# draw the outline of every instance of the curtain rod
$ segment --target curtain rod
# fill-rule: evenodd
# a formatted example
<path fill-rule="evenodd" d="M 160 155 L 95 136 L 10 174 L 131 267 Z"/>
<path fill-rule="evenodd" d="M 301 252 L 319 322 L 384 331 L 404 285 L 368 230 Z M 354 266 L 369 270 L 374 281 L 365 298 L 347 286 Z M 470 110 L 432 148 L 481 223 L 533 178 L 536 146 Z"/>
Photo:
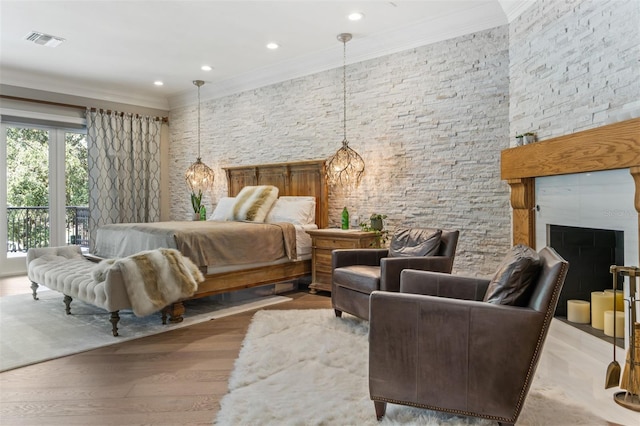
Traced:
<path fill-rule="evenodd" d="M 13 96 L 5 95 L 0 94 L 0 98 L 12 100 L 29 102 L 47 105 L 57 106 L 76 109 L 86 111 L 87 107 L 86 106 L 47 101 L 33 99 Z M 104 110 L 100 108 L 90 108 L 91 113 L 96 111 L 105 112 L 110 115 L 113 111 L 111 110 Z M 160 120 L 164 123 L 168 123 L 169 120 L 168 117 L 155 117 L 156 120 Z M 138 113 L 134 115 L 139 116 Z"/>

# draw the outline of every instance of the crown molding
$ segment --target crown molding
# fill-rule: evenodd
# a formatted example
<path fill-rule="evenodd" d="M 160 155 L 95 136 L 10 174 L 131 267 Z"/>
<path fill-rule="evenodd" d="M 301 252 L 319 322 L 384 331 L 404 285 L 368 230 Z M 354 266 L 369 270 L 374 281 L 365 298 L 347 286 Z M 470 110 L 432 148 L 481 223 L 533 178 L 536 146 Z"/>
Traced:
<path fill-rule="evenodd" d="M 538 0 L 498 0 L 507 18 L 507 22 L 510 23 L 514 21 L 518 17 L 526 10 L 534 4 Z"/>
<path fill-rule="evenodd" d="M 99 86 L 79 83 L 63 78 L 59 78 L 40 73 L 32 73 L 19 70 L 2 68 L 2 84 L 5 85 L 56 93 L 73 96 L 96 99 L 102 101 L 133 105 L 148 108 L 169 111 L 169 104 L 166 96 L 148 97 L 137 95 L 133 95 L 129 92 L 113 90 L 106 88 L 104 89 Z"/>

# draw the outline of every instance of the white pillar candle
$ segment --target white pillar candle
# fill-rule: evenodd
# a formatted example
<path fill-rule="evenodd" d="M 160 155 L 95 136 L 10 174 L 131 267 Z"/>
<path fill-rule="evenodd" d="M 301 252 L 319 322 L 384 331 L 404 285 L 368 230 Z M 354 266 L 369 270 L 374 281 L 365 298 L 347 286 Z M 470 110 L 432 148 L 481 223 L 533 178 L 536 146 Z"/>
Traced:
<path fill-rule="evenodd" d="M 588 301 L 578 300 L 567 300 L 567 320 L 571 322 L 583 324 L 590 324 L 590 304 Z"/>
<path fill-rule="evenodd" d="M 615 333 L 616 337 L 621 338 L 625 336 L 624 330 L 625 322 L 625 316 L 624 312 L 616 311 L 615 314 L 615 326 L 616 328 Z M 604 331 L 605 335 L 613 337 L 614 317 L 614 311 L 610 310 L 611 311 L 605 311 L 604 316 Z"/>
<path fill-rule="evenodd" d="M 600 330 L 604 330 L 604 312 L 608 310 L 613 310 L 613 302 L 614 300 L 612 292 L 597 291 L 591 293 L 591 323 L 593 327 Z"/>
<path fill-rule="evenodd" d="M 623 290 L 620 289 L 615 292 L 615 296 L 616 304 L 615 310 L 624 312 Z M 612 296 L 614 293 L 613 289 L 607 289 L 603 291 L 606 293 L 611 293 Z M 612 310 L 614 310 L 612 305 L 611 311 Z"/>

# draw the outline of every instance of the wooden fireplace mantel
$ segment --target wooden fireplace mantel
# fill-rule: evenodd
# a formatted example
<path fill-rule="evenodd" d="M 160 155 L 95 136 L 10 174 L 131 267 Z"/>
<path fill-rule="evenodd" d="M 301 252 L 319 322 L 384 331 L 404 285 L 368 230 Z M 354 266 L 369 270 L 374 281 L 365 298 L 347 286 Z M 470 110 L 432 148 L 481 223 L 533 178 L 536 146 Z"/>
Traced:
<path fill-rule="evenodd" d="M 513 209 L 513 229 L 512 238 L 513 244 L 525 244 L 535 248 L 535 177 L 629 168 L 635 183 L 634 205 L 638 213 L 639 237 L 640 243 L 640 118 L 637 118 L 567 135 L 501 151 L 501 178 L 511 186 L 511 205 Z"/>

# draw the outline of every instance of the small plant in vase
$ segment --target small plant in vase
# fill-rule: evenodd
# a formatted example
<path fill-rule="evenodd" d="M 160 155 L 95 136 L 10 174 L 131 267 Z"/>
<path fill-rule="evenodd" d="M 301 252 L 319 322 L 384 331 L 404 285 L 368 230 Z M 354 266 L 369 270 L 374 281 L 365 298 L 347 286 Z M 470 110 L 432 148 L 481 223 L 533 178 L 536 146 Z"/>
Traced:
<path fill-rule="evenodd" d="M 359 225 L 362 231 L 372 232 L 376 233 L 377 246 L 381 246 L 385 244 L 388 240 L 388 231 L 384 229 L 383 220 L 387 218 L 387 215 L 383 215 L 374 213 L 370 217 L 370 223 L 363 222 Z"/>
<path fill-rule="evenodd" d="M 516 135 L 517 145 L 518 146 L 520 146 L 532 143 L 536 141 L 536 134 L 533 132 L 527 132 L 525 133 Z"/>
<path fill-rule="evenodd" d="M 371 228 L 378 231 L 382 231 L 384 226 L 383 224 L 383 220 L 387 218 L 387 215 L 383 215 L 374 213 L 370 217 Z"/>
<path fill-rule="evenodd" d="M 202 197 L 203 195 L 201 191 L 199 191 L 198 194 L 194 193 L 191 194 L 191 202 L 193 210 L 193 220 L 200 220 L 200 216 L 202 205 Z"/>
<path fill-rule="evenodd" d="M 527 144 L 532 143 L 536 141 L 536 134 L 532 132 L 527 132 L 523 134 L 523 139 L 524 144 Z"/>

